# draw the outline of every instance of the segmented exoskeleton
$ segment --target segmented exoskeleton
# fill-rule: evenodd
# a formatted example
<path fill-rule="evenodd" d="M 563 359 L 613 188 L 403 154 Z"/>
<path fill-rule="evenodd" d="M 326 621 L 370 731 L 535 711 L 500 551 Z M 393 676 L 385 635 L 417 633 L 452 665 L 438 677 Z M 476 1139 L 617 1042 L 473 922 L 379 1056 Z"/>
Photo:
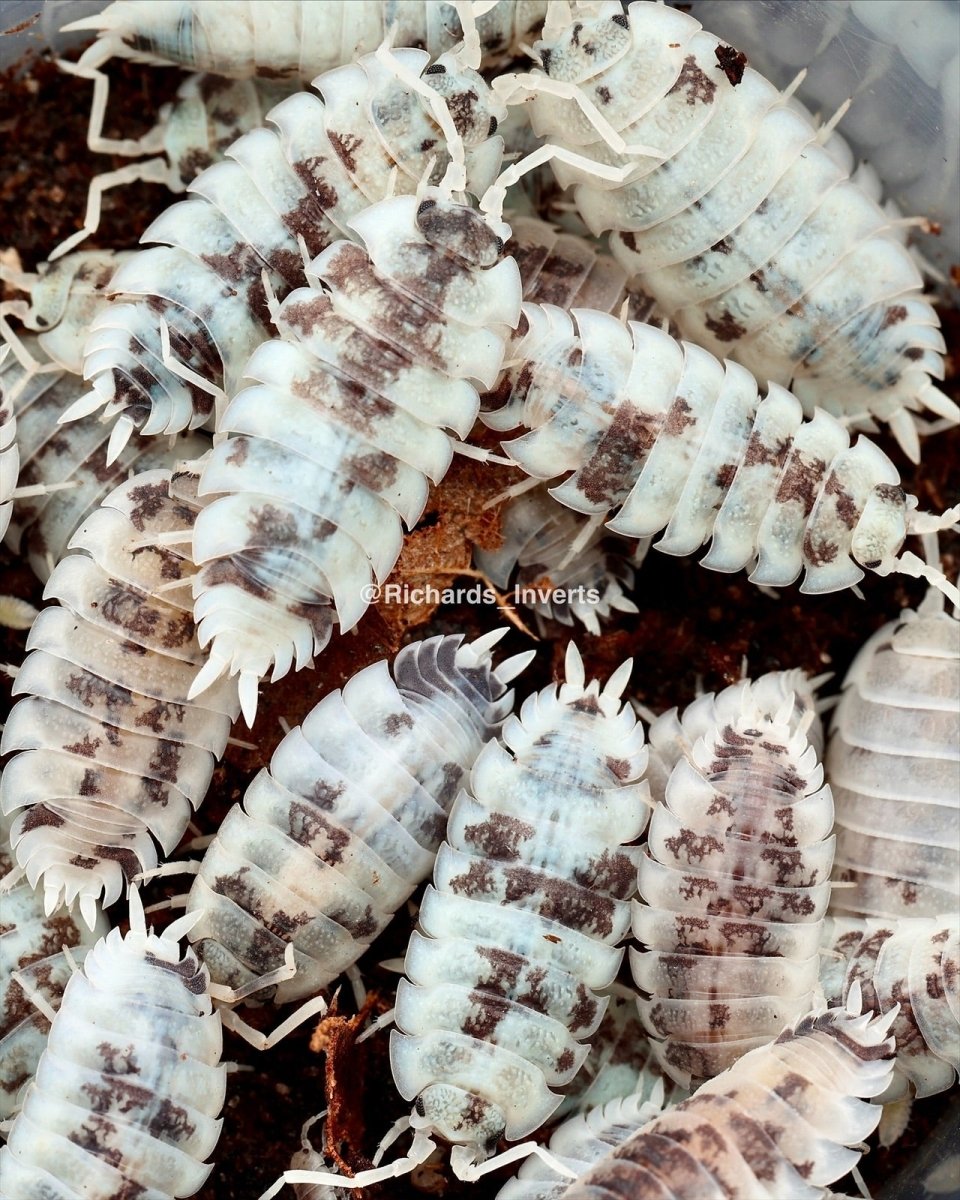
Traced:
<path fill-rule="evenodd" d="M 715 1075 L 812 1007 L 819 976 L 818 943 L 830 895 L 833 805 L 809 726 L 816 721 L 810 684 L 800 671 L 774 673 L 697 700 L 690 717 L 678 722 L 675 710 L 654 722 L 651 731 L 651 758 L 672 758 L 664 799 L 655 807 L 639 869 L 640 902 L 635 905 L 634 931 L 647 953 L 630 952 L 637 987 L 652 998 L 640 1000 L 640 1011 L 660 1066 L 685 1087 Z"/>
<path fill-rule="evenodd" d="M 278 1003 L 317 994 L 361 956 L 420 882 L 430 874 L 451 805 L 483 745 L 497 733 L 514 700 L 506 685 L 528 662 L 532 651 L 494 667 L 490 652 L 502 630 L 467 644 L 457 634 L 405 646 L 391 666 L 383 660 L 354 675 L 342 689 L 328 694 L 277 747 L 268 770 L 260 771 L 240 804 L 232 807 L 205 855 L 187 910 L 203 914 L 189 934 L 215 981 L 239 989 L 282 966 L 287 945 L 292 944 L 298 973 L 278 986 L 271 997 Z"/>
<path fill-rule="evenodd" d="M 143 239 L 161 244 L 136 254 L 111 280 L 115 300 L 93 325 L 85 348 L 84 372 L 95 390 L 69 410 L 73 419 L 105 406 L 104 419 L 116 420 L 110 452 L 113 456 L 135 428 L 147 435 L 195 427 L 213 419 L 214 402 L 237 392 L 249 354 L 272 335 L 266 289 L 281 297 L 306 282 L 304 261 L 326 249 L 335 238 L 353 235 L 351 220 L 369 204 L 397 192 L 414 193 L 428 173 L 437 181 L 451 165 L 451 187 L 480 189 L 497 171 L 503 142 L 493 135 L 502 108 L 480 76 L 449 54 L 431 65 L 425 51 L 384 49 L 318 79 L 322 95 L 301 91 L 274 107 L 267 116 L 272 125 L 247 132 L 227 149 L 225 159 L 204 171 L 189 185 L 190 198 L 167 209 L 146 231 Z"/>
<path fill-rule="evenodd" d="M 611 250 L 693 342 L 737 360 L 761 379 L 792 387 L 810 415 L 815 404 L 859 424 L 874 417 L 888 422 L 908 454 L 917 460 L 924 408 L 956 424 L 960 409 L 930 381 L 943 378 L 943 342 L 936 313 L 921 294 L 922 279 L 892 220 L 821 144 L 829 135 L 756 71 L 725 69 L 724 44 L 685 12 L 638 0 L 624 13 L 619 0 L 609 0 L 577 15 L 560 9 L 536 47 L 543 68 L 518 82 L 535 94 L 530 115 L 535 131 L 562 149 L 554 167 L 560 185 L 575 184 L 576 207 L 594 233 L 612 228 Z"/>
<path fill-rule="evenodd" d="M 205 1161 L 219 1138 L 227 1070 L 220 1063 L 223 1029 L 207 992 L 207 973 L 189 948 L 181 959 L 177 939 L 183 927 L 175 922 L 161 936 L 147 931 L 135 888 L 131 894 L 131 928 L 124 938 L 116 928 L 87 952 L 82 969 L 69 978 L 36 1073 L 0 1157 L 4 1194 L 23 1200 L 140 1197 L 153 1200 L 192 1196 L 212 1169 Z"/>
<path fill-rule="evenodd" d="M 110 429 L 98 422 L 58 423 L 83 386 L 79 376 L 65 371 L 25 372 L 16 361 L 0 375 L 0 407 L 10 406 L 16 417 L 19 480 L 5 541 L 12 551 L 23 556 L 39 579 L 45 583 L 57 562 L 63 557 L 78 525 L 112 489 L 133 472 L 173 467 L 181 457 L 199 457 L 209 446 L 209 440 L 195 433 L 170 444 L 168 439 L 131 438 L 114 461 L 107 463 Z M 36 352 L 35 340 L 25 340 L 29 352 Z"/>
<path fill-rule="evenodd" d="M 624 593 L 634 585 L 634 567 L 641 563 L 649 544 L 646 540 L 633 547 L 627 540 L 608 535 L 602 528 L 586 527 L 586 518 L 560 507 L 543 487 L 511 499 L 502 515 L 503 546 L 494 551 L 474 550 L 475 565 L 501 590 L 513 581 L 513 599 L 534 611 L 542 631 L 544 620 L 552 619 L 569 626 L 577 619 L 594 635 L 600 634 L 600 622 L 616 611 L 635 613 L 640 610 Z M 590 536 L 584 542 L 581 535 L 585 532 Z"/>
<path fill-rule="evenodd" d="M 535 1151 L 533 1142 L 515 1147 L 495 1160 L 482 1161 L 501 1136 L 516 1142 L 541 1126 L 562 1101 L 553 1089 L 571 1080 L 589 1051 L 584 1042 L 600 1024 L 607 1003 L 596 992 L 612 983 L 623 953 L 617 947 L 627 931 L 638 851 L 624 846 L 639 835 L 647 820 L 643 732 L 629 708 L 619 704 L 631 663 L 619 667 L 602 690 L 596 679 L 587 684 L 581 657 L 572 643 L 567 650 L 565 682 L 529 696 L 496 739 L 483 748 L 471 772 L 470 789 L 457 798 L 419 914 L 420 930 L 412 935 L 396 1000 L 396 1030 L 391 1036 L 391 1065 L 399 1094 L 415 1103 L 409 1123 L 416 1133 L 408 1154 L 383 1168 L 362 1172 L 348 1180 L 327 1174 L 284 1176 L 287 1181 L 358 1187 L 408 1172 L 432 1153 L 435 1134 L 452 1144 L 451 1165 L 459 1178 L 475 1178 L 495 1166 Z"/>
<path fill-rule="evenodd" d="M 186 696 L 203 654 L 196 640 L 189 593 L 191 562 L 161 543 L 162 532 L 188 530 L 196 517 L 195 476 L 157 471 L 136 476 L 117 489 L 82 523 L 70 545 L 76 552 L 62 559 L 51 576 L 44 595 L 60 603 L 42 611 L 30 630 L 26 658 L 16 677 L 12 693 L 26 697 L 14 706 L 5 725 L 0 753 L 20 752 L 5 765 L 0 781 L 0 809 L 7 814 L 22 810 L 11 827 L 16 858 L 32 886 L 42 881 L 47 912 L 78 900 L 82 916 L 92 928 L 100 893 L 106 906 L 114 902 L 135 873 L 157 865 L 157 842 L 167 854 L 177 845 L 196 806 L 201 802 L 238 710 L 235 686 L 224 680 L 193 704 Z"/>
<path fill-rule="evenodd" d="M 882 1103 L 902 1097 L 909 1088 L 919 1098 L 947 1090 L 955 1084 L 960 1066 L 960 919 L 955 915 L 932 918 L 898 917 L 891 921 L 836 917 L 827 920 L 822 943 L 823 956 L 822 985 L 828 1003 L 845 1003 L 853 984 L 860 984 L 865 1005 L 883 1013 L 899 1007 L 891 1031 L 896 1040 L 896 1069 L 890 1087 L 877 1099 Z"/>
<path fill-rule="evenodd" d="M 562 1192 L 564 1200 L 589 1200 L 614 1195 L 646 1200 L 701 1200 L 723 1196 L 748 1197 L 752 1200 L 825 1200 L 825 1187 L 855 1166 L 861 1155 L 860 1144 L 880 1120 L 880 1108 L 864 1101 L 884 1091 L 892 1074 L 894 1042 L 889 1030 L 895 1015 L 861 1015 L 859 991 L 853 991 L 847 1006 L 804 1016 L 787 1028 L 774 1042 L 751 1051 L 721 1075 L 702 1086 L 693 1097 L 654 1120 L 619 1145 Z"/>
<path fill-rule="evenodd" d="M 0 539 L 5 536 L 13 509 L 13 498 L 19 474 L 19 450 L 17 440 L 17 426 L 15 409 L 9 391 L 9 383 L 12 378 L 12 361 L 6 347 L 0 347 Z"/>
<path fill-rule="evenodd" d="M 475 420 L 480 400 L 469 379 L 491 387 L 501 364 L 505 335 L 519 313 L 520 285 L 515 262 L 501 258 L 503 239 L 480 214 L 431 188 L 421 197 L 396 197 L 371 207 L 351 222 L 363 246 L 340 240 L 310 264 L 311 277 L 326 284 L 294 291 L 275 311 L 274 320 L 283 337 L 264 344 L 247 364 L 245 374 L 260 383 L 237 394 L 224 415 L 220 428 L 231 436 L 214 448 L 202 474 L 201 494 L 221 493 L 199 517 L 194 532 L 193 557 L 201 567 L 194 588 L 200 644 L 209 647 L 209 660 L 190 691 L 194 696 L 222 673 L 239 674 L 242 707 L 249 723 L 254 717 L 259 679 L 271 669 L 273 680 L 305 665 L 327 644 L 335 618 L 343 630 L 353 628 L 395 563 L 402 544 L 402 520 L 411 529 L 424 509 L 430 481 L 440 481 L 449 466 L 455 443 L 445 428 L 464 438 Z"/>
<path fill-rule="evenodd" d="M 9 819 L 0 815 L 0 907 L 3 913 L 0 922 L 0 1120 L 6 1121 L 16 1110 L 19 1094 L 33 1075 L 47 1039 L 51 1013 L 57 1009 L 72 966 L 62 948 L 71 947 L 73 961 L 81 961 L 89 946 L 107 932 L 107 922 L 99 915 L 92 931 L 61 910 L 46 916 L 42 898 L 25 880 L 16 881 L 16 868 L 9 845 Z"/>
<path fill-rule="evenodd" d="M 598 1161 L 658 1116 L 663 1108 L 661 1092 L 649 1098 L 633 1095 L 615 1099 L 570 1118 L 557 1128 L 551 1136 L 548 1146 L 551 1156 L 577 1176 L 584 1174 Z M 542 1159 L 533 1157 L 523 1163 L 516 1179 L 509 1181 L 497 1194 L 497 1200 L 559 1200 L 571 1182 L 571 1176 L 564 1176 Z"/>
<path fill-rule="evenodd" d="M 830 910 L 849 914 L 892 918 L 900 915 L 932 917 L 955 909 L 960 881 L 960 795 L 957 784 L 960 767 L 960 621 L 944 611 L 943 598 L 932 589 L 916 612 L 907 609 L 873 635 L 860 650 L 844 681 L 844 692 L 833 719 L 825 766 L 835 799 L 837 830 L 836 878 L 856 885 L 835 890 Z"/>
<path fill-rule="evenodd" d="M 805 422 L 798 399 L 774 383 L 761 400 L 754 378 L 744 369 L 648 325 L 621 322 L 598 311 L 576 309 L 572 317 L 554 307 L 524 304 L 520 323 L 527 335 L 513 347 L 497 390 L 486 399 L 501 406 L 483 419 L 499 431 L 522 426 L 529 432 L 502 445 L 509 457 L 533 478 L 558 481 L 550 492 L 560 502 L 600 523 L 619 509 L 607 528 L 630 537 L 647 537 L 666 530 L 656 549 L 687 556 L 712 539 L 702 565 L 728 573 L 752 566 L 751 581 L 774 586 L 789 586 L 803 572 L 802 592 L 823 593 L 855 585 L 867 570 L 925 576 L 957 601 L 960 592 L 910 551 L 897 555 L 907 533 L 938 529 L 955 521 L 960 505 L 939 518 L 913 512 L 918 501 L 904 494 L 896 467 L 877 446 L 861 435 L 851 448 L 847 430 L 821 409 Z"/>

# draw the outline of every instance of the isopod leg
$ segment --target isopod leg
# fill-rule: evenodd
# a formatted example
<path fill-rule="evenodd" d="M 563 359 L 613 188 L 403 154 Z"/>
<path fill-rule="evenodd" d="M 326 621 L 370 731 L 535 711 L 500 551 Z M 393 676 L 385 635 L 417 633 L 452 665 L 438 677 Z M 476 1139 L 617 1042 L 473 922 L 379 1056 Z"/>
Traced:
<path fill-rule="evenodd" d="M 144 161 L 130 164 L 117 170 L 100 174 L 92 178 L 88 191 L 86 210 L 82 228 L 62 241 L 49 255 L 49 260 L 54 261 L 77 246 L 98 229 L 100 221 L 102 196 L 105 191 L 137 181 L 149 182 L 170 186 L 170 167 L 163 158 L 158 157 Z"/>

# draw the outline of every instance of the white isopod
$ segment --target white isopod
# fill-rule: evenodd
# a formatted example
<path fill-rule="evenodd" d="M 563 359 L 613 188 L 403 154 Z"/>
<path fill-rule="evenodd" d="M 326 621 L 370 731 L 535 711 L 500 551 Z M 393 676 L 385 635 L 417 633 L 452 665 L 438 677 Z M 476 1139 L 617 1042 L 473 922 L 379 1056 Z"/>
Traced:
<path fill-rule="evenodd" d="M 904 494 L 896 467 L 876 445 L 861 435 L 852 447 L 846 428 L 822 409 L 805 422 L 798 399 L 774 383 L 761 400 L 755 380 L 741 365 L 720 362 L 709 353 L 649 325 L 623 324 L 607 313 L 576 309 L 572 317 L 551 306 L 524 305 L 521 321 L 527 335 L 512 347 L 503 378 L 488 399 L 503 406 L 483 417 L 496 430 L 524 427 L 528 432 L 502 445 L 509 458 L 535 479 L 558 480 L 550 492 L 560 502 L 600 523 L 619 508 L 608 528 L 629 537 L 649 537 L 666 530 L 656 549 L 685 556 L 712 540 L 702 565 L 728 573 L 752 567 L 752 582 L 786 587 L 804 573 L 801 592 L 822 593 L 856 585 L 868 568 L 882 575 L 898 572 L 926 577 L 957 602 L 960 592 L 912 552 L 898 553 L 907 534 L 945 527 L 956 520 L 960 505 L 939 518 L 915 512 L 917 500 Z"/>
<path fill-rule="evenodd" d="M 509 1181 L 497 1194 L 496 1200 L 557 1200 L 564 1195 L 573 1178 L 583 1175 L 597 1162 L 658 1116 L 663 1110 L 662 1083 L 660 1090 L 650 1097 L 632 1095 L 614 1099 L 568 1119 L 554 1131 L 548 1144 L 550 1155 L 572 1174 L 565 1176 L 543 1159 L 531 1157 L 523 1163 L 516 1179 Z"/>
<path fill-rule="evenodd" d="M 33 1075 L 46 1042 L 52 1013 L 58 1009 L 63 989 L 71 973 L 71 961 L 63 951 L 64 947 L 72 949 L 71 959 L 81 962 L 88 948 L 108 931 L 107 921 L 99 915 L 92 931 L 63 911 L 45 915 L 42 896 L 29 886 L 15 865 L 9 846 L 9 819 L 0 815 L 0 899 L 3 913 L 0 923 L 0 1120 L 6 1121 L 15 1113 L 23 1089 Z"/>
<path fill-rule="evenodd" d="M 5 346 L 0 351 L 0 540 L 5 536 L 12 515 L 14 494 L 17 484 L 20 460 L 17 439 L 17 426 L 15 409 L 9 391 L 9 382 L 12 378 L 12 361 Z"/>
<path fill-rule="evenodd" d="M 812 687 L 800 671 L 776 672 L 699 699 L 678 723 L 675 709 L 654 723 L 651 732 L 651 760 L 662 759 L 650 773 L 661 780 L 669 767 L 664 799 L 655 807 L 639 869 L 639 901 L 635 904 L 634 933 L 647 952 L 630 952 L 635 983 L 649 998 L 638 1002 L 659 1065 L 683 1086 L 712 1077 L 812 1007 L 818 989 L 820 936 L 831 890 L 833 804 L 819 760 Z"/>
<path fill-rule="evenodd" d="M 452 187 L 482 189 L 498 169 L 503 141 L 493 134 L 503 107 L 480 76 L 451 54 L 431 64 L 425 52 L 411 49 L 381 50 L 317 79 L 322 95 L 298 91 L 267 114 L 272 126 L 251 130 L 229 146 L 222 161 L 203 171 L 189 186 L 190 198 L 167 209 L 145 232 L 142 239 L 160 244 L 133 255 L 109 285 L 114 301 L 92 325 L 84 349 L 84 373 L 94 387 L 68 413 L 73 420 L 104 407 L 104 419 L 116 422 L 110 447 L 112 457 L 136 428 L 146 435 L 171 433 L 211 421 L 215 403 L 235 394 L 250 353 L 272 335 L 268 294 L 283 296 L 306 282 L 304 258 L 322 253 L 336 237 L 353 236 L 351 220 L 369 204 L 395 193 L 414 193 L 427 173 L 438 182 L 450 166 Z"/>
<path fill-rule="evenodd" d="M 220 1063 L 223 1028 L 207 991 L 207 973 L 189 948 L 182 958 L 177 940 L 185 926 L 177 921 L 160 935 L 147 930 L 135 888 L 131 893 L 131 929 L 124 938 L 116 928 L 87 952 L 82 969 L 69 978 L 36 1073 L 0 1157 L 4 1195 L 23 1200 L 107 1200 L 163 1200 L 192 1196 L 203 1184 L 212 1167 L 204 1161 L 218 1142 L 227 1071 Z"/>
<path fill-rule="evenodd" d="M 547 619 L 571 626 L 578 619 L 591 634 L 600 635 L 602 622 L 614 611 L 638 613 L 637 605 L 624 593 L 634 586 L 634 568 L 643 560 L 649 543 L 645 540 L 635 547 L 626 539 L 618 538 L 595 526 L 586 527 L 587 539 L 581 538 L 588 519 L 556 504 L 544 488 L 512 498 L 501 517 L 503 545 L 494 551 L 474 550 L 474 563 L 492 583 L 503 590 L 513 581 L 512 600 L 533 610 L 542 632 Z"/>
<path fill-rule="evenodd" d="M 238 709 L 235 687 L 224 680 L 194 704 L 186 696 L 203 654 L 196 640 L 189 593 L 190 561 L 158 542 L 161 532 L 189 529 L 197 515 L 196 476 L 157 471 L 134 477 L 118 488 L 81 525 L 70 545 L 76 552 L 59 561 L 44 594 L 61 602 L 40 612 L 27 639 L 28 656 L 17 674 L 12 693 L 26 697 L 12 708 L 0 744 L 0 753 L 17 752 L 0 774 L 0 808 L 6 815 L 22 809 L 12 826 L 13 850 L 32 887 L 42 880 L 47 912 L 78 900 L 82 916 L 92 928 L 101 892 L 106 906 L 115 901 L 134 874 L 157 865 L 156 841 L 169 854 L 181 839 L 193 810 L 202 800 Z"/>
<path fill-rule="evenodd" d="M 528 696 L 519 715 L 506 720 L 500 739 L 489 742 L 474 763 L 468 791 L 458 796 L 419 915 L 421 932 L 412 934 L 397 995 L 390 1064 L 400 1095 L 416 1102 L 408 1125 L 416 1132 L 408 1154 L 385 1167 L 362 1172 L 348 1181 L 333 1175 L 284 1179 L 356 1187 L 408 1172 L 433 1152 L 435 1135 L 452 1144 L 451 1164 L 457 1177 L 471 1180 L 504 1163 L 535 1152 L 534 1142 L 516 1146 L 494 1160 L 486 1157 L 501 1136 L 515 1142 L 540 1128 L 562 1101 L 553 1089 L 571 1081 L 589 1051 L 584 1041 L 597 1029 L 607 1004 L 596 992 L 612 983 L 621 960 L 638 851 L 624 846 L 641 834 L 647 818 L 643 729 L 620 700 L 632 664 L 624 663 L 601 689 L 596 679 L 587 684 L 581 657 L 571 642 L 566 655 L 566 681 Z"/>
<path fill-rule="evenodd" d="M 894 1042 L 889 1030 L 895 1015 L 861 1014 L 859 990 L 854 988 L 846 1007 L 811 1013 L 790 1025 L 773 1043 L 753 1050 L 683 1103 L 650 1122 L 583 1173 L 561 1194 L 564 1200 L 595 1200 L 609 1196 L 671 1200 L 716 1200 L 720 1197 L 748 1197 L 752 1200 L 825 1200 L 833 1194 L 823 1189 L 855 1167 L 861 1156 L 861 1143 L 877 1126 L 881 1109 L 864 1101 L 884 1091 L 892 1074 Z"/>
<path fill-rule="evenodd" d="M 513 694 L 505 685 L 528 664 L 532 651 L 494 667 L 490 652 L 503 630 L 468 643 L 457 634 L 405 646 L 391 667 L 383 660 L 354 675 L 342 689 L 329 694 L 280 743 L 267 770 L 259 772 L 241 803 L 231 809 L 205 855 L 187 907 L 203 915 L 189 935 L 216 982 L 238 989 L 283 966 L 286 947 L 292 944 L 298 973 L 278 986 L 272 997 L 277 1003 L 315 995 L 355 962 L 431 870 L 445 832 L 448 812 L 483 745 L 496 734 L 512 706 Z"/>
<path fill-rule="evenodd" d="M 595 234 L 612 228 L 611 250 L 690 339 L 717 354 L 729 355 L 762 379 L 791 387 L 810 415 L 815 405 L 868 427 L 872 417 L 888 422 L 909 455 L 917 460 L 925 408 L 955 425 L 960 410 L 929 378 L 942 379 L 944 343 L 935 310 L 921 295 L 922 277 L 905 247 L 896 222 L 851 178 L 839 157 L 820 144 L 830 135 L 757 72 L 736 62 L 736 53 L 678 9 L 638 0 L 625 12 L 618 0 L 607 0 L 575 15 L 560 5 L 536 47 L 543 69 L 504 86 L 534 91 L 531 118 L 535 130 L 560 148 L 554 167 L 560 185 L 574 184 L 577 209 Z"/>
<path fill-rule="evenodd" d="M 210 655 L 189 694 L 196 695 L 223 673 L 239 674 L 243 714 L 252 723 L 259 679 L 272 669 L 273 680 L 305 664 L 328 643 L 335 617 L 344 631 L 354 627 L 396 562 L 402 543 L 401 521 L 411 529 L 424 509 L 430 481 L 439 482 L 449 466 L 456 444 L 445 428 L 464 438 L 475 420 L 480 400 L 469 379 L 491 387 L 501 366 L 505 335 L 519 313 L 520 285 L 515 262 L 501 257 L 506 226 L 494 228 L 475 211 L 430 188 L 420 197 L 396 197 L 368 208 L 350 223 L 365 247 L 344 240 L 333 244 L 310 265 L 315 286 L 294 291 L 274 312 L 281 338 L 263 344 L 245 367 L 246 376 L 260 382 L 233 397 L 220 428 L 230 436 L 213 449 L 201 479 L 201 495 L 218 495 L 197 519 L 192 554 L 200 569 L 194 588 L 199 639 Z"/>
<path fill-rule="evenodd" d="M 843 695 L 834 716 L 825 765 L 836 803 L 837 839 L 835 878 L 857 885 L 836 890 L 830 911 L 847 914 L 891 918 L 901 915 L 932 917 L 955 908 L 960 882 L 960 793 L 957 786 L 960 764 L 960 621 L 945 611 L 941 595 L 932 589 L 916 612 L 907 609 L 872 636 L 860 650 L 845 679 Z"/>
<path fill-rule="evenodd" d="M 50 257 L 56 259 L 86 239 L 99 225 L 103 192 L 138 180 L 158 183 L 181 194 L 200 172 L 222 158 L 229 146 L 244 133 L 263 124 L 270 109 L 297 89 L 300 84 L 260 78 L 234 80 L 211 74 L 191 74 L 179 86 L 175 98 L 160 108 L 156 126 L 139 139 L 110 139 L 99 136 L 88 139 L 91 151 L 142 159 L 92 178 L 82 228 L 59 244 Z"/>
<path fill-rule="evenodd" d="M 866 1005 L 882 1013 L 899 1006 L 891 1031 L 896 1040 L 896 1072 L 890 1086 L 878 1099 L 881 1103 L 899 1099 L 910 1089 L 919 1099 L 948 1090 L 956 1082 L 960 1065 L 960 922 L 956 915 L 932 918 L 898 917 L 892 920 L 828 917 L 822 942 L 823 958 L 822 981 L 827 1003 L 845 1003 L 852 986 L 859 983 Z"/>
<path fill-rule="evenodd" d="M 83 386 L 79 376 L 62 370 L 26 372 L 15 359 L 7 370 L 0 370 L 0 407 L 12 409 L 16 421 L 19 476 L 5 538 L 6 545 L 27 562 L 41 581 L 46 582 L 83 518 L 93 511 L 112 489 L 134 472 L 173 467 L 181 456 L 200 456 L 210 443 L 197 433 L 170 444 L 168 439 L 131 438 L 114 461 L 107 463 L 110 429 L 97 422 L 58 423 Z M 38 352 L 35 339 L 23 339 L 30 353 Z"/>

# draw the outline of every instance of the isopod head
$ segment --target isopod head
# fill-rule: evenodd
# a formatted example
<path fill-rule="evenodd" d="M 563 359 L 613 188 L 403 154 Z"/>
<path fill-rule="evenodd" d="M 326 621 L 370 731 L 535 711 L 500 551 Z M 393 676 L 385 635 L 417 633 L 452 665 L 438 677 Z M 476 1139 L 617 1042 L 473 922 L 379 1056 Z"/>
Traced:
<path fill-rule="evenodd" d="M 445 197 L 439 192 L 433 192 L 419 203 L 416 215 L 416 225 L 426 240 L 434 247 L 461 261 L 469 267 L 488 269 L 496 265 L 502 254 L 504 245 L 510 234 L 509 226 L 501 222 L 495 222 L 481 213 Z"/>
<path fill-rule="evenodd" d="M 477 72 L 464 66 L 456 54 L 448 52 L 442 55 L 423 72 L 422 80 L 442 97 L 448 108 L 457 131 L 467 148 L 478 146 L 491 137 L 507 115 L 507 107 Z"/>
<path fill-rule="evenodd" d="M 851 552 L 855 560 L 865 568 L 876 570 L 882 562 L 892 560 L 903 546 L 908 530 L 907 496 L 899 485 L 880 484 L 875 486 L 868 498 L 852 535 Z"/>
<path fill-rule="evenodd" d="M 435 1132 L 452 1145 L 463 1144 L 475 1147 L 479 1144 L 492 1148 L 504 1134 L 506 1123 L 504 1115 L 497 1106 L 473 1093 L 448 1083 L 434 1083 L 424 1089 L 416 1101 L 411 1123 L 413 1127 Z"/>
<path fill-rule="evenodd" d="M 577 83 L 600 74 L 623 57 L 630 48 L 631 40 L 628 17 L 618 0 L 610 0 L 599 7 L 599 14 L 588 19 L 579 18 L 572 24 L 566 22 L 553 41 L 536 42 L 534 49 L 540 59 L 544 72 L 554 80 Z M 549 38 L 555 34 L 548 22 L 543 31 Z"/>

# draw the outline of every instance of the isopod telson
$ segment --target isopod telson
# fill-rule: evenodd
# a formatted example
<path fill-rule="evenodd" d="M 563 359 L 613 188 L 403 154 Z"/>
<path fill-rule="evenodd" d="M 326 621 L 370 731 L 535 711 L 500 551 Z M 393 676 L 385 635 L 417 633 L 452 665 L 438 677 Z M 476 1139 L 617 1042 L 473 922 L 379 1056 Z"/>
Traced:
<path fill-rule="evenodd" d="M 90 1196 L 152 1200 L 192 1196 L 212 1170 L 205 1160 L 218 1142 L 227 1071 L 221 1063 L 222 1027 L 207 990 L 207 974 L 190 948 L 181 956 L 177 940 L 185 925 L 176 922 L 160 935 L 148 930 L 135 888 L 131 892 L 131 928 L 124 938 L 116 928 L 87 952 L 82 967 L 68 981 L 37 1070 L 0 1157 L 4 1194 L 21 1200 L 76 1199 Z"/>
<path fill-rule="evenodd" d="M 594 233 L 613 228 L 612 251 L 689 338 L 712 352 L 733 357 L 760 378 L 791 387 L 810 415 L 815 404 L 859 424 L 873 417 L 888 422 L 909 456 L 917 460 L 925 408 L 952 424 L 960 420 L 960 408 L 930 381 L 943 378 L 943 341 L 936 312 L 921 295 L 922 277 L 889 217 L 822 144 L 830 129 L 818 130 L 805 113 L 751 67 L 728 77 L 717 62 L 724 45 L 684 11 L 638 0 L 625 13 L 618 0 L 609 0 L 573 17 L 559 6 L 536 47 L 543 68 L 518 82 L 534 93 L 531 118 L 535 130 L 562 148 L 553 166 L 562 186 L 574 183 L 578 210 Z"/>
<path fill-rule="evenodd" d="M 117 489 L 83 523 L 71 542 L 74 550 L 56 566 L 45 593 L 61 602 L 42 611 L 29 632 L 26 659 L 18 672 L 12 692 L 25 696 L 10 712 L 0 744 L 0 753 L 20 752 L 5 764 L 0 781 L 0 806 L 5 814 L 18 812 L 11 834 L 16 857 L 32 886 L 42 882 L 47 912 L 78 900 L 82 917 L 93 927 L 98 896 L 113 904 L 136 873 L 156 866 L 158 842 L 167 854 L 177 845 L 196 806 L 201 802 L 238 710 L 235 686 L 224 680 L 193 703 L 186 696 L 202 655 L 196 641 L 189 594 L 190 561 L 158 542 L 161 531 L 189 529 L 196 515 L 195 478 L 181 473 L 171 489 L 171 472 L 156 471 L 137 476 Z M 183 584 L 159 598 L 158 586 Z"/>
<path fill-rule="evenodd" d="M 489 651 L 501 635 L 501 630 L 470 643 L 456 634 L 406 646 L 390 669 L 383 660 L 354 675 L 341 690 L 327 695 L 279 745 L 269 767 L 255 778 L 240 805 L 231 809 L 205 855 L 187 907 L 203 915 L 189 934 L 215 981 L 239 990 L 282 966 L 287 945 L 292 944 L 298 973 L 278 986 L 272 997 L 277 1003 L 315 995 L 357 960 L 430 870 L 446 830 L 446 816 L 482 745 L 497 733 L 514 700 L 506 685 L 529 661 L 532 651 L 494 666 Z"/>

